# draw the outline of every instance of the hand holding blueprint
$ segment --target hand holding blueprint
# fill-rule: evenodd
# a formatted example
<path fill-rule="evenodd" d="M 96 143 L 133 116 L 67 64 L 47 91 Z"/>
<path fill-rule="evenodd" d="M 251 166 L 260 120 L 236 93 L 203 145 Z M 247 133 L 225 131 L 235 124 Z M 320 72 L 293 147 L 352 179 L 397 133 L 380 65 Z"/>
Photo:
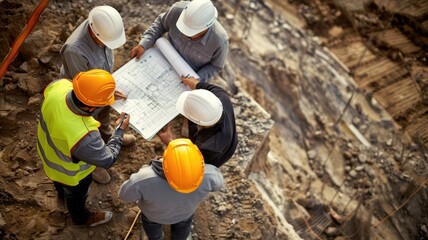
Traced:
<path fill-rule="evenodd" d="M 188 76 L 187 75 L 198 77 L 191 67 L 186 63 L 166 39 L 161 38 L 156 42 L 157 48 L 148 48 L 138 62 L 134 58 L 112 74 L 117 84 L 116 88 L 127 95 L 127 100 L 117 100 L 112 106 L 116 111 L 129 113 L 131 115 L 130 124 L 132 128 L 142 135 L 145 139 L 149 140 L 161 129 L 169 122 L 179 114 L 175 108 L 176 101 L 182 92 L 189 90 L 181 81 L 180 75 Z"/>

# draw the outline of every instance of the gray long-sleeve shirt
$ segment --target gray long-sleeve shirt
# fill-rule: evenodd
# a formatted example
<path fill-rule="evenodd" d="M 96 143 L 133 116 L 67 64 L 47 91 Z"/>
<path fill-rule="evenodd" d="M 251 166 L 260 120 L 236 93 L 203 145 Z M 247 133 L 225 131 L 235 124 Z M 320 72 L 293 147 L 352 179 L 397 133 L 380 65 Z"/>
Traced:
<path fill-rule="evenodd" d="M 61 49 L 60 53 L 63 64 L 60 71 L 60 77 L 72 80 L 74 76 L 80 72 L 86 71 L 97 68 L 98 69 L 102 69 L 112 73 L 114 64 L 114 55 L 113 50 L 106 47 L 97 45 L 91 36 L 88 30 L 88 20 L 86 20 L 78 26 L 69 37 Z"/>
<path fill-rule="evenodd" d="M 143 214 L 151 221 L 161 224 L 173 224 L 188 219 L 196 210 L 198 206 L 207 196 L 210 192 L 219 191 L 223 185 L 223 177 L 219 169 L 214 166 L 209 164 L 205 164 L 205 171 L 203 180 L 200 186 L 193 192 L 187 194 L 178 192 L 171 188 L 165 179 L 156 174 L 152 166 L 143 166 L 138 172 L 131 175 L 129 180 L 125 181 L 122 185 L 119 191 L 119 197 L 126 202 L 134 202 L 136 201 Z"/>
<path fill-rule="evenodd" d="M 213 76 L 223 69 L 229 48 L 229 44 L 227 32 L 225 30 L 218 21 L 208 29 L 207 33 L 201 38 L 193 40 L 181 33 L 176 26 L 176 22 L 184 8 L 190 1 L 182 1 L 176 3 L 166 12 L 159 15 L 152 24 L 150 28 L 145 31 L 139 44 L 146 49 L 150 48 L 155 42 L 159 38 L 165 33 L 168 32 L 168 37 L 170 41 L 175 48 L 191 67 L 196 71 L 199 76 L 201 81 L 204 82 L 213 78 Z"/>
<path fill-rule="evenodd" d="M 79 141 L 73 149 L 71 153 L 73 159 L 78 160 L 94 165 L 98 167 L 107 168 L 111 167 L 116 161 L 118 157 L 121 147 L 123 140 L 123 134 L 124 134 L 122 129 L 117 129 L 106 145 L 101 137 L 101 136 L 99 131 L 91 131 Z M 90 116 L 91 114 L 82 110 L 76 106 L 72 99 L 71 92 L 67 95 L 66 100 L 67 104 L 71 111 L 79 115 L 86 116 Z"/>

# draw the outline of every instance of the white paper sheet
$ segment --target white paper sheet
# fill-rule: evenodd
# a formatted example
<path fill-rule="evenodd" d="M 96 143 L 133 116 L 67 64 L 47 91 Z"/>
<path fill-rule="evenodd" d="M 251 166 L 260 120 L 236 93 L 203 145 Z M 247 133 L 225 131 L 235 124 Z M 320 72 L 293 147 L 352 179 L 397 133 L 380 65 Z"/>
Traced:
<path fill-rule="evenodd" d="M 115 72 L 113 74 L 117 85 L 117 89 L 127 95 L 127 100 L 117 100 L 112 106 L 116 111 L 129 113 L 131 117 L 130 122 L 131 127 L 139 133 L 146 139 L 149 140 L 161 129 L 169 122 L 179 114 L 175 108 L 176 101 L 181 93 L 190 89 L 182 83 L 180 77 L 158 48 L 151 48 L 146 50 L 138 62 L 134 59 L 131 60 Z M 190 68 L 186 62 L 177 62 L 175 64 L 188 66 L 183 69 Z M 166 52 L 175 51 L 175 49 L 170 49 Z"/>
<path fill-rule="evenodd" d="M 160 50 L 175 70 L 179 75 L 180 76 L 184 76 L 188 77 L 192 76 L 198 79 L 199 77 L 197 74 L 187 63 L 175 49 L 172 45 L 166 38 L 162 37 L 163 38 L 159 38 L 156 42 L 156 45 Z"/>

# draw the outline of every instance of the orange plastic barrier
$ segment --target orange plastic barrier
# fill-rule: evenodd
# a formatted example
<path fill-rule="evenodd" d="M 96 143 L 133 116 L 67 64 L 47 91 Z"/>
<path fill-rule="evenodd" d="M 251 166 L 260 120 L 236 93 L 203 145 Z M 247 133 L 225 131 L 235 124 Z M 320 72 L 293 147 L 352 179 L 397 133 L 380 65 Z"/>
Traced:
<path fill-rule="evenodd" d="M 37 23 L 41 14 L 44 10 L 49 2 L 49 0 L 42 0 L 32 13 L 24 28 L 13 44 L 8 54 L 5 58 L 0 68 L 0 78 L 2 78 L 6 72 L 8 67 L 10 64 L 15 58 L 21 45 L 28 36 L 30 34 Z"/>

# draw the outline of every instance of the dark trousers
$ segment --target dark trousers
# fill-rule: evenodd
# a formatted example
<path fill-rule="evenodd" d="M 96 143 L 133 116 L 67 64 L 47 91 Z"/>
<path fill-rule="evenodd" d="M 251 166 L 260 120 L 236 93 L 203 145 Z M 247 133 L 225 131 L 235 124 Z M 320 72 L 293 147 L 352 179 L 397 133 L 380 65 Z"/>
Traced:
<path fill-rule="evenodd" d="M 191 225 L 193 218 L 193 214 L 191 217 L 186 220 L 176 223 L 171 225 L 171 240 L 184 240 L 190 235 L 191 229 Z M 143 227 L 146 234 L 149 240 L 159 240 L 163 239 L 163 235 L 162 224 L 157 223 L 149 221 L 144 214 L 141 214 L 141 218 Z"/>
<path fill-rule="evenodd" d="M 54 181 L 55 190 L 56 189 L 60 198 L 63 197 L 65 200 L 66 206 L 68 211 L 71 216 L 73 222 L 77 225 L 82 225 L 86 223 L 89 218 L 90 213 L 86 206 L 86 201 L 88 194 L 89 187 L 92 182 L 92 174 L 89 174 L 88 176 L 80 181 L 78 185 L 74 186 L 68 186 Z"/>

